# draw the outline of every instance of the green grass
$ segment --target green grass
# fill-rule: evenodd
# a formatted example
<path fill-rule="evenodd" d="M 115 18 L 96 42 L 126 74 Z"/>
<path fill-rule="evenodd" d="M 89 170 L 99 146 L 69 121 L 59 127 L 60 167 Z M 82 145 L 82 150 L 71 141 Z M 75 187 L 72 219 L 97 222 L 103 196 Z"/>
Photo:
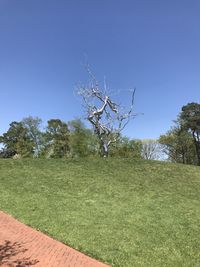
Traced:
<path fill-rule="evenodd" d="M 131 267 L 135 266 L 154 267 L 162 266 L 199 267 L 200 263 L 200 168 L 192 166 L 146 161 L 111 159 L 107 160 L 94 159 L 86 160 L 0 160 L 0 209 L 9 213 L 23 222 L 93 257 L 117 267 Z"/>

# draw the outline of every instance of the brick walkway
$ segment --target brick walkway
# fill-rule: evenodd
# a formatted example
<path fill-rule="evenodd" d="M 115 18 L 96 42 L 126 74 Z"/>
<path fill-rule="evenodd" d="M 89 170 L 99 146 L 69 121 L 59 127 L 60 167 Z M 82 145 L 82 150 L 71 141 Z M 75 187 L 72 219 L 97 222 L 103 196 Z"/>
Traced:
<path fill-rule="evenodd" d="M 37 231 L 21 223 L 15 219 L 5 213 L 0 211 L 0 266 L 7 267 L 24 267 L 28 266 L 45 267 L 108 267 L 108 265 L 103 264 L 73 249 L 49 237 L 44 234 Z"/>

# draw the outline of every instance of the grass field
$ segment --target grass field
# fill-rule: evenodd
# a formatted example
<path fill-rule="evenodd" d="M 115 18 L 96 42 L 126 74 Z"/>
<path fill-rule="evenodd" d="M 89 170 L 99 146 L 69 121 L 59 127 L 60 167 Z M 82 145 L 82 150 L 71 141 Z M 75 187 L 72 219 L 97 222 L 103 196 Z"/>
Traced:
<path fill-rule="evenodd" d="M 148 161 L 111 159 L 107 160 L 96 159 L 88 160 L 36 160 L 0 160 L 0 209 L 9 213 L 23 222 L 93 257 L 117 267 L 154 267 L 160 266 L 200 267 L 200 171 L 199 167 Z"/>

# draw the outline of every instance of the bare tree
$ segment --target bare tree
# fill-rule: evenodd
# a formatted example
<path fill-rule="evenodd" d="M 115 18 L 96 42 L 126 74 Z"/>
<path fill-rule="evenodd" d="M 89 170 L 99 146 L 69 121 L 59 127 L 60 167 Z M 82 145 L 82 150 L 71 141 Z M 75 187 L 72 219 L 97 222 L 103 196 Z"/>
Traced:
<path fill-rule="evenodd" d="M 128 111 L 125 107 L 111 99 L 111 95 L 108 90 L 105 82 L 103 87 L 101 87 L 93 74 L 87 65 L 87 71 L 89 75 L 89 83 L 87 86 L 81 85 L 78 86 L 78 95 L 82 96 L 84 108 L 87 115 L 87 120 L 92 124 L 95 133 L 99 139 L 101 154 L 102 157 L 107 157 L 109 153 L 109 148 L 111 144 L 117 141 L 122 131 L 126 126 L 132 118 L 138 115 L 133 113 L 135 89 L 131 91 L 131 105 Z"/>
<path fill-rule="evenodd" d="M 162 155 L 160 154 L 162 154 L 161 147 L 158 141 L 153 139 L 144 139 L 146 140 L 142 140 L 142 157 L 147 160 L 156 160 L 160 159 Z"/>

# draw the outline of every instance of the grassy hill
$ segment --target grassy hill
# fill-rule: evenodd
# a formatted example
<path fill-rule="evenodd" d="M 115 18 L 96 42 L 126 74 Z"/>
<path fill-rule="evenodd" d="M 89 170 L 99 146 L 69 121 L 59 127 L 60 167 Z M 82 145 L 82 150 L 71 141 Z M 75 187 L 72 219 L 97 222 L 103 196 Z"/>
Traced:
<path fill-rule="evenodd" d="M 87 254 L 117 267 L 131 267 L 135 266 L 154 267 L 161 266 L 200 267 L 200 168 L 196 167 L 158 162 L 142 161 L 126 159 L 114 159 L 103 160 L 99 159 L 81 160 L 36 160 L 0 160 L 0 209 L 9 213 L 23 222 Z"/>

